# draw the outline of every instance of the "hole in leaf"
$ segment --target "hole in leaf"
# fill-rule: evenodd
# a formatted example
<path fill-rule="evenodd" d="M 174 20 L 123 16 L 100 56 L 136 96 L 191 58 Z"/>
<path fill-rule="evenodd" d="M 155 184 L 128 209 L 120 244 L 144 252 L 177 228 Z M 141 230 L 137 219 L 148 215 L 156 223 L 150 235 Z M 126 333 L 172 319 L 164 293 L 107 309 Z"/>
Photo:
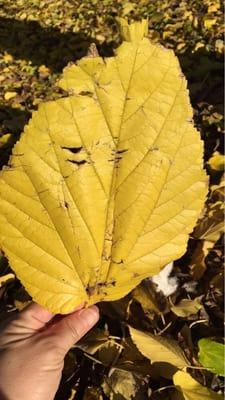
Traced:
<path fill-rule="evenodd" d="M 81 161 L 77 160 L 70 160 L 68 159 L 66 160 L 74 164 L 78 165 L 82 165 L 86 163 L 88 161 L 84 160 L 79 160 Z"/>
<path fill-rule="evenodd" d="M 72 148 L 68 147 L 62 147 L 62 149 L 64 149 L 68 150 L 74 154 L 78 153 L 82 150 L 82 146 L 80 147 L 70 147 Z"/>

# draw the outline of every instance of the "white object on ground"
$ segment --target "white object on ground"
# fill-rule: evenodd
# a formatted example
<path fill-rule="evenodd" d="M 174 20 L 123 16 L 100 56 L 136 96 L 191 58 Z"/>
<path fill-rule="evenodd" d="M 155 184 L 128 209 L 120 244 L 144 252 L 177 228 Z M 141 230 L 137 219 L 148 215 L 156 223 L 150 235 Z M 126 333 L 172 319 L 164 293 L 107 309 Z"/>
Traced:
<path fill-rule="evenodd" d="M 160 273 L 150 278 L 152 282 L 156 284 L 157 286 L 156 290 L 159 292 L 159 291 L 163 292 L 163 293 L 166 297 L 171 295 L 172 294 L 177 290 L 178 286 L 178 279 L 175 277 L 170 277 L 171 272 L 173 268 L 173 262 L 172 262 L 168 264 L 160 271 Z"/>

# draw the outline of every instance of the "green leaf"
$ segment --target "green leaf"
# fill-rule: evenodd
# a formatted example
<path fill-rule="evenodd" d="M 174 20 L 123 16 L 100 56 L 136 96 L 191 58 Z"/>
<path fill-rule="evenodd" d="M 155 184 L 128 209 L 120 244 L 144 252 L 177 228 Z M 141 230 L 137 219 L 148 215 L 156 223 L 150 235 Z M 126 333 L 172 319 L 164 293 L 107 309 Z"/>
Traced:
<path fill-rule="evenodd" d="M 118 299 L 124 296 L 145 278 L 158 273 L 163 266 L 185 253 L 188 238 L 202 209 L 207 190 L 207 181 L 203 165 L 203 146 L 199 135 L 192 123 L 192 111 L 189 100 L 186 81 L 181 73 L 178 61 L 173 52 L 152 44 L 144 36 L 146 32 L 146 21 L 126 28 L 127 41 L 122 43 L 115 56 L 104 60 L 94 54 L 86 57 L 64 70 L 60 86 L 68 91 L 69 96 L 58 100 L 41 104 L 16 144 L 8 167 L 4 168 L 0 175 L 0 243 L 13 269 L 33 299 L 55 313 L 68 313 L 81 303 L 90 304 L 105 300 L 109 301 Z"/>
<path fill-rule="evenodd" d="M 203 338 L 198 341 L 199 351 L 199 355 L 198 355 L 200 363 L 206 368 L 210 370 L 212 372 L 225 377 L 224 356 L 225 352 L 225 348 L 224 344 L 219 343 L 210 339 Z"/>

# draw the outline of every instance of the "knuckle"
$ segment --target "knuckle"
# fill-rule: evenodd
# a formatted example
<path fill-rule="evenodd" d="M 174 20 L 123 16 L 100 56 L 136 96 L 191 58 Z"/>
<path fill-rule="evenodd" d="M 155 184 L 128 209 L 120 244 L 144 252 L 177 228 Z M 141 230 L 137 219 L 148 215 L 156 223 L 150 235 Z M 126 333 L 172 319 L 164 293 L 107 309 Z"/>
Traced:
<path fill-rule="evenodd" d="M 78 323 L 76 327 L 72 322 L 71 322 L 69 318 L 65 318 L 64 322 L 67 329 L 68 330 L 69 330 L 74 340 L 74 341 L 78 341 L 82 335 L 82 333 L 80 329 L 79 330 L 79 326 Z"/>

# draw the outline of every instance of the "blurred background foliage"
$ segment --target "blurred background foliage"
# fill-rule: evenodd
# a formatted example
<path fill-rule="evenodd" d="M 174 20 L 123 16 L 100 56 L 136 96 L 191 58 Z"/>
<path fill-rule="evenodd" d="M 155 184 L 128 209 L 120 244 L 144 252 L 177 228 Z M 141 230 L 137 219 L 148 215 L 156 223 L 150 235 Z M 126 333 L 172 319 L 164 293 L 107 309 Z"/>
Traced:
<path fill-rule="evenodd" d="M 100 305 L 102 319 L 91 335 L 76 349 L 70 352 L 66 360 L 63 379 L 56 399 L 111 399 L 115 400 L 130 399 L 173 399 L 173 390 L 164 388 L 171 385 L 171 373 L 167 368 L 153 367 L 137 350 L 132 344 L 126 327 L 127 323 L 156 334 L 169 335 L 176 339 L 193 365 L 197 365 L 198 340 L 203 337 L 215 337 L 220 341 L 223 335 L 223 282 L 222 259 L 223 255 L 224 169 L 223 140 L 224 129 L 223 120 L 223 60 L 224 52 L 223 29 L 223 2 L 219 0 L 78 0 L 0 0 L 0 167 L 7 163 L 13 145 L 18 138 L 30 116 L 39 103 L 67 95 L 57 85 L 57 80 L 64 66 L 84 56 L 93 41 L 102 56 L 110 56 L 120 42 L 116 21 L 116 16 L 125 17 L 130 21 L 149 18 L 149 40 L 174 50 L 179 59 L 182 70 L 187 79 L 194 113 L 194 121 L 204 141 L 205 149 L 205 167 L 209 175 L 210 187 L 208 199 L 196 227 L 191 236 L 186 254 L 175 262 L 173 273 L 179 283 L 177 291 L 169 298 L 157 291 L 151 282 L 144 282 L 128 296 L 120 301 Z M 5 258 L 0 256 L 0 319 L 10 312 L 23 308 L 29 298 L 11 271 Z M 221 378 L 209 372 L 194 370 L 195 377 L 210 388 L 217 391 L 224 387 Z"/>

